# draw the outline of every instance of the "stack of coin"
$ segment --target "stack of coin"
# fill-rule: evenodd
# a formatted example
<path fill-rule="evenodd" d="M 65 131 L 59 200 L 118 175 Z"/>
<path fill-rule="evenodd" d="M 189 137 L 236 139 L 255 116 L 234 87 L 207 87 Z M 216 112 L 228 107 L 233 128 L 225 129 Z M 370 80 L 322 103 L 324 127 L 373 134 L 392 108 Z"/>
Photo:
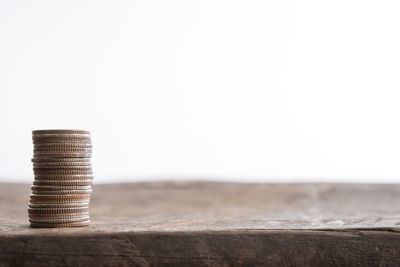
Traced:
<path fill-rule="evenodd" d="M 90 135 L 89 131 L 79 130 L 37 130 L 32 132 L 34 148 L 32 161 L 34 174 L 35 178 L 31 189 L 32 189 L 28 211 L 29 220 L 32 227 L 65 227 L 86 226 L 90 224 L 89 211 L 89 205 L 93 176 L 91 163 L 92 147 Z"/>

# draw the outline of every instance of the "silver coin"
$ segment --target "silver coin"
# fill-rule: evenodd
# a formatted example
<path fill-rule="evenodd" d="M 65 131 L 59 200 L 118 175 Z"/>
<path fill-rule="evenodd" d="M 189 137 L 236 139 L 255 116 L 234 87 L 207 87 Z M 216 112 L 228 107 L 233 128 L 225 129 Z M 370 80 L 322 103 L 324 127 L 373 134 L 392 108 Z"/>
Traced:
<path fill-rule="evenodd" d="M 50 180 L 34 180 L 33 185 L 44 186 L 89 186 L 93 184 L 93 180 Z"/>
<path fill-rule="evenodd" d="M 60 163 L 56 164 L 48 164 L 46 163 L 42 164 L 34 163 L 33 166 L 35 168 L 45 168 L 49 169 L 54 168 L 72 168 L 76 167 L 81 168 L 90 168 L 92 167 L 91 163 L 85 163 L 81 162 L 83 163 L 68 163 L 64 164 Z"/>
<path fill-rule="evenodd" d="M 61 152 L 52 153 L 48 153 L 42 152 L 44 153 L 34 153 L 33 157 L 36 159 L 39 159 L 43 157 L 48 157 L 63 158 L 67 157 L 72 158 L 91 158 L 93 154 L 89 153 L 73 153 L 65 152 L 61 153 Z"/>
<path fill-rule="evenodd" d="M 92 153 L 92 148 L 70 148 L 66 147 L 64 148 L 60 147 L 48 148 L 36 148 L 36 146 L 33 150 L 34 152 L 45 153 Z"/>
<path fill-rule="evenodd" d="M 92 168 L 92 166 L 81 166 L 77 165 L 73 166 L 69 165 L 59 166 L 50 165 L 52 166 L 34 166 L 34 170 L 70 170 L 83 170 L 81 169 L 87 170 L 91 170 Z"/>
<path fill-rule="evenodd" d="M 85 201 L 87 202 L 83 202 L 65 203 L 45 203 L 39 204 L 33 203 L 29 203 L 29 208 L 64 208 L 83 207 L 88 207 L 89 203 L 89 201 Z"/>
<path fill-rule="evenodd" d="M 83 212 L 85 213 L 69 214 L 28 214 L 29 215 L 30 215 L 36 219 L 36 218 L 40 220 L 41 219 L 63 220 L 80 220 L 89 219 L 89 213 L 87 212 Z M 57 216 L 53 216 L 53 215 L 57 215 Z M 58 215 L 60 217 L 57 217 Z M 37 215 L 39 216 L 34 216 Z M 48 215 L 50 216 L 45 216 Z"/>
<path fill-rule="evenodd" d="M 46 200 L 38 199 L 40 200 L 31 199 L 29 204 L 37 204 L 50 205 L 55 204 L 53 205 L 60 204 L 75 204 L 80 205 L 86 203 L 87 203 L 88 206 L 90 202 L 90 199 L 88 198 L 83 200 L 81 199 L 74 200 L 66 199 L 51 199 L 53 200 L 45 199 Z"/>
<path fill-rule="evenodd" d="M 90 138 L 90 133 L 82 134 L 84 133 L 33 133 L 32 136 L 34 138 L 44 138 L 48 137 L 53 138 Z"/>
<path fill-rule="evenodd" d="M 82 221 L 87 220 L 91 217 L 87 216 L 80 216 L 82 217 L 66 218 L 33 218 L 35 219 L 31 218 L 28 220 L 31 222 L 37 222 L 58 223 L 65 223 L 78 222 Z"/>
<path fill-rule="evenodd" d="M 44 138 L 46 139 L 41 138 L 43 139 L 34 139 L 33 142 L 34 145 L 39 144 L 47 143 L 51 141 L 51 143 L 68 144 L 91 144 L 91 140 L 89 139 L 52 139 Z"/>
<path fill-rule="evenodd" d="M 53 228 L 72 227 L 78 227 L 89 226 L 91 222 L 89 218 L 88 220 L 80 221 L 81 222 L 63 223 L 46 223 L 32 222 L 30 223 L 31 227 L 40 228 Z"/>
<path fill-rule="evenodd" d="M 32 162 L 44 163 L 45 162 L 89 162 L 92 160 L 89 158 L 61 158 L 43 157 L 39 159 L 32 158 Z"/>
<path fill-rule="evenodd" d="M 33 129 L 32 134 L 90 134 L 90 131 L 86 130 L 78 129 L 42 129 L 38 130 L 34 130 Z"/>
<path fill-rule="evenodd" d="M 30 189 L 35 190 L 51 191 L 64 190 L 91 190 L 91 186 L 63 186 L 65 185 L 59 186 L 50 186 L 44 185 L 42 186 L 34 185 L 30 187 L 32 188 Z"/>
<path fill-rule="evenodd" d="M 75 178 L 81 180 L 80 178 L 84 179 L 88 179 L 92 180 L 94 178 L 93 174 L 39 174 L 34 176 L 36 177 L 34 178 L 52 179 L 56 180 L 63 179 L 67 180 Z"/>
<path fill-rule="evenodd" d="M 66 194 L 71 195 L 88 194 L 92 193 L 92 189 L 89 189 L 85 190 L 64 190 L 44 191 L 32 190 L 32 193 L 36 195 L 64 195 Z"/>
<path fill-rule="evenodd" d="M 63 208 L 55 207 L 47 208 L 39 207 L 41 208 L 33 207 L 29 207 L 28 210 L 29 214 L 45 216 L 46 214 L 51 215 L 55 214 L 62 215 L 75 215 L 83 213 L 88 213 L 89 209 L 87 205 L 86 207 L 71 207 Z"/>
<path fill-rule="evenodd" d="M 91 166 L 91 162 L 90 158 L 81 158 L 83 159 L 87 159 L 87 161 L 76 160 L 76 161 L 71 160 L 69 161 L 35 161 L 32 163 L 34 167 L 35 166 L 75 166 L 75 165 L 80 166 L 84 166 L 88 165 Z M 60 158 L 61 159 L 65 159 L 67 158 Z M 71 159 L 72 158 L 68 158 L 67 159 Z M 56 158 L 56 159 L 60 159 L 58 158 Z"/>
<path fill-rule="evenodd" d="M 47 143 L 40 143 L 34 144 L 34 148 L 39 148 L 37 149 L 44 148 L 62 148 L 60 149 L 69 148 L 92 148 L 92 144 L 82 143 L 75 143 L 71 144 L 69 143 L 53 143 L 49 142 Z"/>
<path fill-rule="evenodd" d="M 78 216 L 76 216 L 72 214 L 48 214 L 51 216 L 44 216 L 47 214 L 36 214 L 40 216 L 36 216 L 35 218 L 34 214 L 29 214 L 33 217 L 38 220 L 44 220 L 49 219 L 53 221 L 57 220 L 61 221 L 66 220 L 82 220 L 89 219 L 89 213 L 85 212 L 87 213 L 79 214 L 75 214 Z M 62 217 L 56 217 L 51 215 L 59 215 Z"/>

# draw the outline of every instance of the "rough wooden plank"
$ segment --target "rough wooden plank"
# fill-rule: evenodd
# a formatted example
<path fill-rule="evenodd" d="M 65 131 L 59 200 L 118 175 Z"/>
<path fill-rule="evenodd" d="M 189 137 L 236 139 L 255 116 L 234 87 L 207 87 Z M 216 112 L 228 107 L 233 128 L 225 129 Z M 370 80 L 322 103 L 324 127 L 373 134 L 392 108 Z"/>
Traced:
<path fill-rule="evenodd" d="M 31 186 L 23 184 L 0 184 L 0 263 L 6 266 L 15 264 L 32 265 L 42 264 L 49 265 L 57 264 L 82 266 L 93 265 L 101 266 L 137 264 L 142 266 L 169 263 L 180 266 L 194 265 L 257 265 L 266 264 L 278 266 L 287 265 L 331 266 L 393 266 L 400 265 L 400 207 L 400 185 L 311 184 L 245 184 L 202 182 L 155 182 L 147 183 L 95 185 L 91 207 L 92 226 L 86 228 L 64 229 L 33 229 L 29 227 L 27 216 L 27 206 Z"/>
<path fill-rule="evenodd" d="M 259 265 L 276 266 L 399 266 L 400 238 L 400 233 L 376 231 L 361 231 L 355 230 L 351 232 L 327 231 L 268 231 L 203 232 L 188 232 L 178 233 L 170 232 L 156 233 L 132 232 L 112 234 L 60 236 L 56 238 L 52 236 L 28 235 L 23 235 L 16 237 L 4 237 L 0 239 L 0 261 L 11 265 L 40 266 L 44 265 L 49 266 L 63 265 L 76 266 L 131 266 L 136 264 L 141 266 L 171 264 L 178 266 L 198 265 L 203 266 L 255 266 Z"/>

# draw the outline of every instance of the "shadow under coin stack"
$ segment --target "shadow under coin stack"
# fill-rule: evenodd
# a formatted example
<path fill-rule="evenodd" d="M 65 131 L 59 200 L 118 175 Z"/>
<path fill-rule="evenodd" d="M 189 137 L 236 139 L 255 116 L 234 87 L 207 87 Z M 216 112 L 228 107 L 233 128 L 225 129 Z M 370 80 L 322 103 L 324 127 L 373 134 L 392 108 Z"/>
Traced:
<path fill-rule="evenodd" d="M 31 227 L 69 227 L 86 226 L 90 224 L 89 211 L 89 205 L 93 176 L 91 163 L 92 147 L 89 131 L 79 130 L 38 130 L 32 132 L 33 143 L 34 145 L 33 167 L 35 178 L 33 183 L 28 212 Z"/>

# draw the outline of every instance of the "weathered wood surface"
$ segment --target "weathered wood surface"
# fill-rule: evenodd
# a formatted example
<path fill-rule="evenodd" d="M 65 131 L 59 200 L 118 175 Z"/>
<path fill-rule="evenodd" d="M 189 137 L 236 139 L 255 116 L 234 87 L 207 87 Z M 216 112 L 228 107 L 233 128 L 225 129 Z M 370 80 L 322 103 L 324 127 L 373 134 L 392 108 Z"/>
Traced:
<path fill-rule="evenodd" d="M 0 265 L 52 266 L 57 265 L 83 266 L 160 265 L 170 264 L 174 266 L 200 265 L 217 266 L 223 265 L 248 266 L 266 265 L 281 266 L 400 266 L 400 185 L 310 184 L 250 184 L 199 182 L 151 182 L 125 184 L 95 185 L 90 208 L 92 225 L 84 228 L 40 229 L 30 228 L 27 217 L 27 207 L 30 191 L 30 184 L 0 184 Z"/>

